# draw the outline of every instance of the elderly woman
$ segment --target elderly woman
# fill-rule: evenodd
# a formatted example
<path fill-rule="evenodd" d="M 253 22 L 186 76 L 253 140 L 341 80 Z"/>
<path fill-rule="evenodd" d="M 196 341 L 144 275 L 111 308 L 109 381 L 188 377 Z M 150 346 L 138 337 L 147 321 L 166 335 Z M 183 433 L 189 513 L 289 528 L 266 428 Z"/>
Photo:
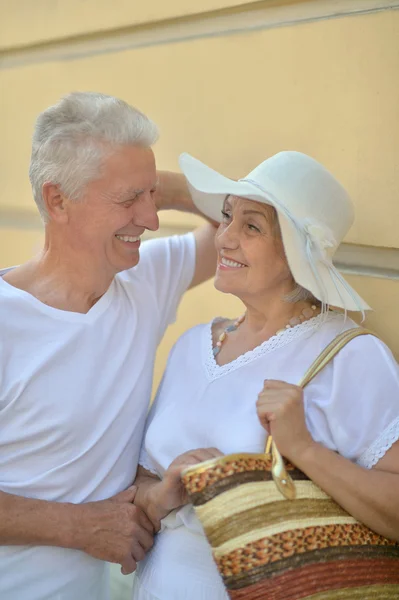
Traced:
<path fill-rule="evenodd" d="M 353 222 L 353 206 L 343 187 L 323 166 L 304 154 L 284 151 L 263 162 L 243 180 L 232 182 L 186 154 L 180 160 L 195 204 L 211 218 L 222 220 L 215 241 L 218 254 L 215 288 L 238 297 L 246 307 L 242 315 L 233 321 L 220 318 L 188 330 L 175 344 L 149 418 L 141 456 L 136 502 L 144 507 L 153 522 L 162 524 L 154 548 L 139 565 L 134 588 L 134 600 L 221 600 L 227 597 L 202 529 L 179 481 L 182 468 L 227 453 L 264 451 L 267 434 L 271 433 L 280 451 L 354 517 L 381 534 L 399 541 L 399 368 L 386 344 L 370 334 L 355 338 L 336 357 L 303 391 L 296 385 L 320 352 L 341 332 L 357 325 L 345 315 L 347 310 L 363 312 L 369 308 L 332 265 L 333 254 Z"/>

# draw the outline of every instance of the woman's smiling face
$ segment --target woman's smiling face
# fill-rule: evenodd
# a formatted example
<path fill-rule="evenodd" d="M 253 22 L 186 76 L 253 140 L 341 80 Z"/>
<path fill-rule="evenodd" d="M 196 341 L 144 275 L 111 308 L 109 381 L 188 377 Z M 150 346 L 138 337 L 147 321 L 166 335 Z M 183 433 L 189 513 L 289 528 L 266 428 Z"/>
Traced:
<path fill-rule="evenodd" d="M 285 257 L 275 209 L 269 205 L 234 196 L 228 196 L 225 201 L 222 213 L 223 219 L 219 227 L 216 237 L 216 248 L 218 252 L 218 261 L 215 279 L 215 286 L 219 291 L 232 294 L 245 301 L 252 297 L 269 296 L 275 294 L 282 297 L 291 291 L 294 286 L 294 282 Z"/>

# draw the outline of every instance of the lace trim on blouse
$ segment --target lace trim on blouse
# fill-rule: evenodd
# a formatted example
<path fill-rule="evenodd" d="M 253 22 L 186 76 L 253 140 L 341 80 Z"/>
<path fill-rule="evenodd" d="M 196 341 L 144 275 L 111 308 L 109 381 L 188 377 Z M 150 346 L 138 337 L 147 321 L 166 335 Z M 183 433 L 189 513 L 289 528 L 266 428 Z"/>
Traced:
<path fill-rule="evenodd" d="M 397 417 L 380 435 L 374 442 L 360 457 L 357 462 L 361 466 L 365 468 L 370 469 L 380 460 L 399 438 L 399 417 Z"/>
<path fill-rule="evenodd" d="M 294 327 L 287 329 L 278 335 L 273 336 L 252 350 L 246 352 L 227 364 L 223 365 L 218 364 L 213 354 L 213 334 L 212 330 L 215 323 L 223 319 L 219 317 L 215 319 L 209 324 L 207 334 L 207 344 L 205 364 L 206 370 L 209 378 L 214 379 L 220 377 L 237 369 L 244 365 L 249 363 L 264 355 L 284 346 L 307 334 L 310 335 L 325 322 L 330 322 L 336 320 L 343 320 L 343 314 L 332 311 L 327 314 L 320 314 Z"/>
<path fill-rule="evenodd" d="M 159 476 L 159 474 L 152 460 L 149 455 L 143 447 L 142 447 L 140 452 L 139 463 L 143 468 L 156 475 Z"/>

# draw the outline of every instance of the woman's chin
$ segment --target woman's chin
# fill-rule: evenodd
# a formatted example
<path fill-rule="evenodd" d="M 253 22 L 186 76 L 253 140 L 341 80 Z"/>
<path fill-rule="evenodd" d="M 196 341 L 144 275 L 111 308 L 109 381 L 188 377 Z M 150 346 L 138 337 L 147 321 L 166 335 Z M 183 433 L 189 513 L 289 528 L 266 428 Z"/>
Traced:
<path fill-rule="evenodd" d="M 214 285 L 215 289 L 223 293 L 228 293 L 233 295 L 237 295 L 238 290 L 237 287 L 226 281 L 225 278 L 221 277 L 216 274 L 214 281 Z"/>

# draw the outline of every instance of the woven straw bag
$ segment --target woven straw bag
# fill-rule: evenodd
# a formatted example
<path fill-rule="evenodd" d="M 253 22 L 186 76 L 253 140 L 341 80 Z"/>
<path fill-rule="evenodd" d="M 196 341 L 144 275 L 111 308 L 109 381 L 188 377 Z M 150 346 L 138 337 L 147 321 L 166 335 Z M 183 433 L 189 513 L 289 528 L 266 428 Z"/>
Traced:
<path fill-rule="evenodd" d="M 234 454 L 204 462 L 184 470 L 182 479 L 209 541 L 220 574 L 231 599 L 260 600 L 384 600 L 399 599 L 399 544 L 375 533 L 352 517 L 316 485 L 303 473 L 283 459 L 269 436 L 265 454 Z M 325 349 L 311 366 L 300 384 L 303 388 L 353 337 L 372 333 L 364 329 L 354 328 L 341 334 Z"/>

